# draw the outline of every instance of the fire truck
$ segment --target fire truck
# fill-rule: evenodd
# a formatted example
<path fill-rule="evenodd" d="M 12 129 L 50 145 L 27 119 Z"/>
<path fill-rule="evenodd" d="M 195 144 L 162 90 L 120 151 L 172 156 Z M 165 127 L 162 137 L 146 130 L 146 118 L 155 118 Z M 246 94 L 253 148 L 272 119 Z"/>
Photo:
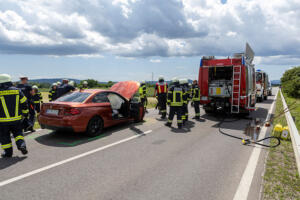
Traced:
<path fill-rule="evenodd" d="M 198 83 L 201 91 L 201 97 L 200 102 L 206 113 L 224 112 L 229 113 L 243 113 L 248 114 L 255 109 L 256 99 L 256 85 L 255 68 L 253 63 L 254 53 L 247 42 L 245 52 L 234 54 L 234 56 L 223 59 L 217 59 L 213 56 L 203 57 L 200 62 L 199 77 Z"/>
<path fill-rule="evenodd" d="M 267 100 L 268 95 L 269 91 L 269 81 L 268 74 L 265 72 L 259 69 L 257 70 L 256 71 L 256 86 L 257 90 L 256 94 L 257 102 L 262 102 L 263 100 Z"/>

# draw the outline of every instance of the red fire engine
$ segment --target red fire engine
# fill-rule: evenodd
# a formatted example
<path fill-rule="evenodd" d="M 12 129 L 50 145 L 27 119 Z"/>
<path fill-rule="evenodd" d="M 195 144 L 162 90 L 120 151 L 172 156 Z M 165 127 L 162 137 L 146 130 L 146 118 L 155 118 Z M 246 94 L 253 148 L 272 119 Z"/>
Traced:
<path fill-rule="evenodd" d="M 200 62 L 199 77 L 199 86 L 201 90 L 201 98 L 200 102 L 203 106 L 206 113 L 212 113 L 220 111 L 231 113 L 245 113 L 247 114 L 251 111 L 255 110 L 256 96 L 256 88 L 255 69 L 253 63 L 254 53 L 250 46 L 247 43 L 245 52 L 236 54 L 231 58 L 221 59 L 217 59 L 213 56 L 207 57 L 203 57 Z"/>

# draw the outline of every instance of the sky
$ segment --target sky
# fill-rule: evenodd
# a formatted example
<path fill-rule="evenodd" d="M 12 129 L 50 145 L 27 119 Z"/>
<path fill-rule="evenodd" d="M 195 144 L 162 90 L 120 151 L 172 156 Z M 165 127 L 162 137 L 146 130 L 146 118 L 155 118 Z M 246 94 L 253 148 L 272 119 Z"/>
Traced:
<path fill-rule="evenodd" d="M 294 0 L 170 0 L 166 1 L 158 0 L 0 0 L 0 73 L 10 74 L 15 81 L 21 76 L 27 75 L 30 79 L 45 78 L 70 78 L 85 79 L 92 78 L 100 81 L 145 80 L 157 79 L 159 75 L 164 75 L 167 80 L 173 77 L 197 79 L 200 59 L 203 55 L 212 55 L 220 57 L 226 57 L 244 51 L 246 41 L 250 44 L 255 53 L 255 64 L 257 69 L 262 69 L 269 73 L 271 81 L 279 79 L 284 71 L 294 66 L 300 65 L 300 0 Z"/>

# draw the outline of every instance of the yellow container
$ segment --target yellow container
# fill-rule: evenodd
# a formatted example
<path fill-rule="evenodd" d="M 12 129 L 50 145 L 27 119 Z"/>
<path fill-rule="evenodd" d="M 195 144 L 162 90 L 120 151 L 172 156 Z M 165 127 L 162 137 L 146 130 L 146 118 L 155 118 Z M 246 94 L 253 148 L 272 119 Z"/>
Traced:
<path fill-rule="evenodd" d="M 276 124 L 276 126 L 274 128 L 274 136 L 279 137 L 281 137 L 281 135 L 283 128 L 281 124 Z"/>

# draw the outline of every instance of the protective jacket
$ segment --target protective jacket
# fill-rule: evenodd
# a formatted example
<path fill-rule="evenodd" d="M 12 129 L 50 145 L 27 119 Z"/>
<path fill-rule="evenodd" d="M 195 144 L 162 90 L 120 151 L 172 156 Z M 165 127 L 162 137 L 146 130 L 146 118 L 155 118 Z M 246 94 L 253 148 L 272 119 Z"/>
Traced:
<path fill-rule="evenodd" d="M 22 117 L 22 115 L 27 116 L 29 111 L 28 108 L 27 98 L 25 96 L 18 88 L 11 86 L 5 86 L 0 88 L 0 125 L 9 125 L 21 121 Z"/>
<path fill-rule="evenodd" d="M 200 89 L 198 85 L 193 85 L 192 90 L 192 101 L 200 101 Z"/>
<path fill-rule="evenodd" d="M 48 97 L 50 102 L 56 100 L 57 96 L 57 89 L 53 90 L 55 89 L 51 89 L 49 92 Z"/>

